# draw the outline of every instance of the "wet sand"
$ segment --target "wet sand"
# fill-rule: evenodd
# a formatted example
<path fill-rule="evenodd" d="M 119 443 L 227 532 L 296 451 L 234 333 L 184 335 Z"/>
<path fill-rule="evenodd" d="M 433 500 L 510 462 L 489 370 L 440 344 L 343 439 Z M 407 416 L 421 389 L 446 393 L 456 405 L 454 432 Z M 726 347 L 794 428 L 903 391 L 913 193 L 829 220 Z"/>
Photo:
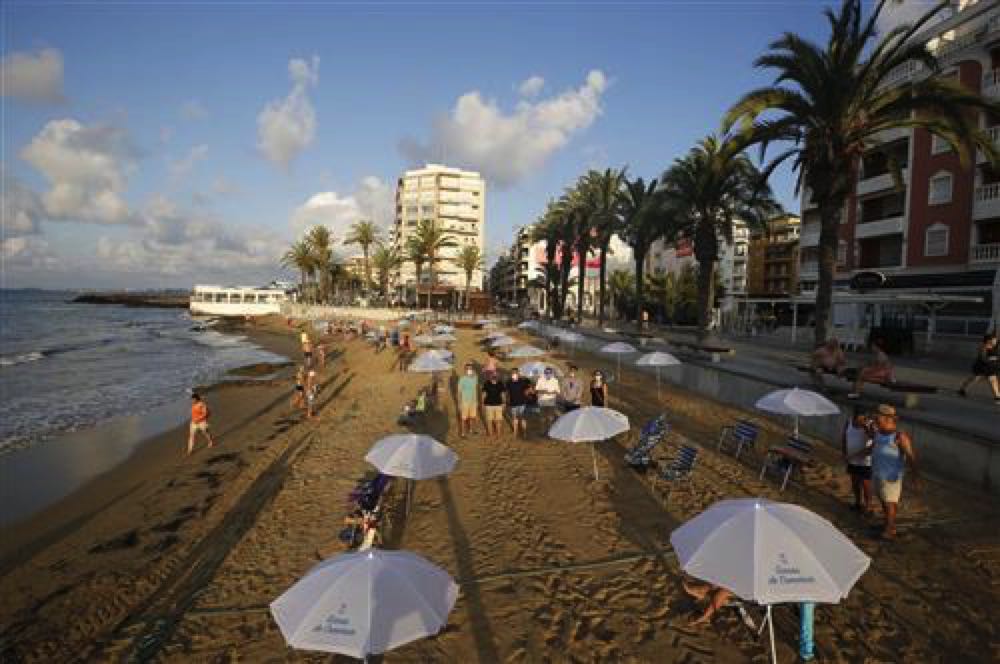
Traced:
<path fill-rule="evenodd" d="M 459 438 L 453 420 L 455 395 L 448 387 L 422 429 L 455 449 L 461 461 L 451 477 L 416 484 L 414 507 L 406 519 L 394 508 L 385 546 L 413 550 L 447 569 L 460 583 L 463 591 L 443 633 L 386 654 L 385 662 L 548 661 L 725 662 L 766 661 L 766 648 L 731 609 L 724 609 L 709 627 L 687 627 L 695 607 L 680 588 L 681 575 L 669 547 L 669 531 L 720 498 L 754 495 L 800 503 L 831 520 L 873 557 L 873 565 L 843 604 L 817 608 L 816 638 L 820 661 L 996 661 L 1000 653 L 994 613 L 1000 587 L 1000 524 L 990 498 L 930 480 L 919 493 L 906 486 L 898 542 L 883 543 L 872 536 L 876 525 L 848 510 L 849 482 L 832 448 L 822 449 L 819 460 L 780 495 L 774 481 L 757 481 L 760 448 L 781 440 L 780 426 L 757 413 L 750 415 L 765 427 L 757 452 L 738 462 L 713 450 L 720 426 L 748 413 L 667 387 L 661 405 L 655 402 L 655 379 L 625 370 L 623 383 L 611 386 L 612 406 L 627 412 L 635 427 L 664 408 L 674 429 L 656 455 L 667 458 L 682 441 L 703 447 L 698 467 L 691 480 L 672 487 L 623 467 L 624 440 L 598 444 L 601 481 L 593 481 L 589 446 L 544 441 L 536 424 L 529 440 L 515 440 L 507 429 L 501 439 Z M 279 406 L 227 434 L 220 449 L 177 463 L 54 544 L 36 554 L 0 579 L 4 655 L 32 661 L 106 660 L 135 655 L 163 661 L 330 661 L 330 657 L 289 650 L 266 611 L 266 605 L 324 556 L 336 551 L 348 490 L 369 469 L 362 456 L 378 437 L 399 430 L 394 421 L 403 403 L 430 380 L 426 375 L 398 373 L 392 351 L 376 355 L 366 343 L 337 344 L 344 354 L 324 376 L 321 417 L 312 423 L 286 417 Z M 775 613 L 780 660 L 792 661 L 797 631 L 793 609 L 779 606 Z M 455 365 L 485 359 L 474 342 L 482 335 L 459 330 Z M 595 358 L 570 358 L 589 371 Z"/>

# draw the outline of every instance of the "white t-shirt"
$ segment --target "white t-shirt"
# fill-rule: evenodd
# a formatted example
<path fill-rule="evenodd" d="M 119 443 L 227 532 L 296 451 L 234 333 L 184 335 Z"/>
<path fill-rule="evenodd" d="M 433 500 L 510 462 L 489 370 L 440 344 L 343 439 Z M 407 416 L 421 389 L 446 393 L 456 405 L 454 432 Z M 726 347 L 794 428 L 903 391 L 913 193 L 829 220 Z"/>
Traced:
<path fill-rule="evenodd" d="M 870 440 L 869 432 L 866 429 L 855 427 L 853 423 L 849 423 L 846 429 L 845 435 L 847 455 L 849 460 L 848 463 L 855 466 L 871 466 L 871 456 L 858 457 L 851 459 L 852 455 L 856 454 L 866 449 Z"/>
<path fill-rule="evenodd" d="M 555 376 L 546 377 L 544 375 L 537 380 L 535 387 L 538 397 L 539 405 L 554 405 L 557 396 L 560 390 L 559 381 Z"/>

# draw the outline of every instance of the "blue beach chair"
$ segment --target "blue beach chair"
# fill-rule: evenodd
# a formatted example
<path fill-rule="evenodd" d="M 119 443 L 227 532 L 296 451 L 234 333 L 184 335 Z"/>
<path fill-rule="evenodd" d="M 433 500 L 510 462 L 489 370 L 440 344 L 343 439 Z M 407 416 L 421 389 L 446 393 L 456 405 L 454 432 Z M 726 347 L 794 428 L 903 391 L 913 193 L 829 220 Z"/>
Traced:
<path fill-rule="evenodd" d="M 640 435 L 636 444 L 625 453 L 624 460 L 629 466 L 644 471 L 652 462 L 652 451 L 668 436 L 670 428 L 665 415 L 660 415 L 646 422 L 640 431 Z"/>
<path fill-rule="evenodd" d="M 698 457 L 698 449 L 688 445 L 684 445 L 680 449 L 676 457 L 668 464 L 663 469 L 661 473 L 662 479 L 671 482 L 688 479 L 693 471 L 696 462 Z"/>
<path fill-rule="evenodd" d="M 724 451 L 724 448 L 731 448 L 735 450 L 735 457 L 737 460 L 744 449 L 752 449 L 754 446 L 759 434 L 758 426 L 747 420 L 738 420 L 735 425 L 723 427 L 721 431 L 717 447 L 717 451 Z"/>

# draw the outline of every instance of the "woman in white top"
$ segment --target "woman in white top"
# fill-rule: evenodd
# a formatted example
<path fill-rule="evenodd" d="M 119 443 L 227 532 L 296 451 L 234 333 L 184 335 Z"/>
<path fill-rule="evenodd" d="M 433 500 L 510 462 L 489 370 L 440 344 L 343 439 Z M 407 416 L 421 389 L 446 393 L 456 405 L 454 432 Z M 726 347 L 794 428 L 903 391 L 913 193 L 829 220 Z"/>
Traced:
<path fill-rule="evenodd" d="M 872 466 L 871 458 L 872 440 L 872 425 L 870 420 L 861 408 L 857 408 L 845 427 L 842 438 L 842 453 L 847 465 L 847 470 L 850 476 L 855 503 L 851 508 L 866 515 L 872 513 L 871 500 L 871 488 Z"/>

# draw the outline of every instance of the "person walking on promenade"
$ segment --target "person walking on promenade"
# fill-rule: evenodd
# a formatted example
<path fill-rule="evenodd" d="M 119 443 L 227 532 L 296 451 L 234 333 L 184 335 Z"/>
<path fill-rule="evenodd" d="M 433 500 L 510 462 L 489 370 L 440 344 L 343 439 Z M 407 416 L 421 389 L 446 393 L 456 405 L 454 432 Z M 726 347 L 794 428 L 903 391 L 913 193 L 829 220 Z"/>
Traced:
<path fill-rule="evenodd" d="M 486 380 L 482 387 L 482 400 L 487 429 L 493 437 L 500 437 L 500 424 L 503 418 L 503 409 L 505 386 L 500 382 L 497 372 L 491 372 L 486 375 Z"/>
<path fill-rule="evenodd" d="M 852 418 L 846 423 L 842 438 L 842 452 L 851 481 L 854 503 L 852 509 L 866 515 L 871 514 L 871 475 L 872 429 L 871 422 L 861 408 L 855 408 Z"/>
<path fill-rule="evenodd" d="M 315 418 L 315 414 L 314 407 L 319 388 L 317 377 L 317 373 L 314 369 L 310 369 L 306 375 L 305 392 L 306 417 L 311 420 Z"/>
<path fill-rule="evenodd" d="M 303 362 L 307 369 L 311 369 L 313 364 L 313 345 L 308 333 L 303 331 L 300 337 L 303 356 Z"/>
<path fill-rule="evenodd" d="M 893 539 L 896 535 L 896 521 L 903 483 L 904 467 L 908 463 L 914 476 L 915 486 L 919 489 L 919 477 L 912 442 L 908 434 L 897 430 L 897 416 L 894 406 L 882 403 L 877 409 L 873 439 L 872 458 L 872 465 L 875 487 L 885 515 L 885 525 L 881 535 L 883 539 Z"/>
<path fill-rule="evenodd" d="M 958 394 L 963 397 L 967 397 L 967 388 L 978 382 L 980 378 L 985 378 L 989 384 L 996 404 L 1000 406 L 1000 347 L 996 333 L 989 333 L 984 336 L 971 370 L 972 374 L 962 384 L 958 390 Z"/>
<path fill-rule="evenodd" d="M 846 357 L 837 339 L 831 337 L 826 343 L 819 347 L 812 353 L 811 366 L 813 379 L 819 386 L 824 387 L 823 374 L 830 373 L 838 376 L 843 375 L 847 367 Z"/>
<path fill-rule="evenodd" d="M 291 404 L 291 409 L 294 411 L 305 407 L 305 393 L 306 371 L 303 365 L 299 365 L 296 373 L 295 382 L 295 387 L 292 394 Z"/>
<path fill-rule="evenodd" d="M 187 455 L 192 454 L 194 447 L 196 434 L 199 432 L 203 433 L 208 442 L 208 448 L 214 447 L 214 441 L 209 430 L 209 410 L 207 405 L 198 393 L 195 392 L 191 394 L 192 405 L 191 408 L 191 418 L 187 448 Z"/>
<path fill-rule="evenodd" d="M 459 380 L 457 386 L 459 401 L 459 422 L 460 436 L 463 438 L 472 433 L 473 423 L 478 416 L 478 382 L 474 368 L 471 363 L 465 363 L 464 374 Z"/>
<path fill-rule="evenodd" d="M 518 368 L 513 368 L 510 378 L 506 385 L 507 399 L 507 404 L 510 410 L 512 431 L 516 437 L 520 432 L 526 439 L 527 433 L 526 413 L 529 397 L 529 390 L 533 389 L 530 381 L 521 376 Z"/>
<path fill-rule="evenodd" d="M 880 384 L 891 383 L 895 381 L 894 369 L 884 349 L 884 341 L 880 338 L 872 340 L 872 362 L 859 370 L 851 393 L 847 394 L 849 399 L 856 399 L 860 397 L 863 386 L 866 382 Z"/>
<path fill-rule="evenodd" d="M 581 407 L 582 403 L 583 386 L 581 380 L 577 377 L 578 367 L 574 365 L 569 365 L 566 378 L 563 382 L 561 396 L 562 408 L 564 412 L 570 412 Z"/>
<path fill-rule="evenodd" d="M 608 402 L 608 388 L 604 380 L 603 373 L 599 370 L 594 371 L 592 380 L 589 387 L 591 401 L 591 405 L 597 407 L 605 407 Z"/>

